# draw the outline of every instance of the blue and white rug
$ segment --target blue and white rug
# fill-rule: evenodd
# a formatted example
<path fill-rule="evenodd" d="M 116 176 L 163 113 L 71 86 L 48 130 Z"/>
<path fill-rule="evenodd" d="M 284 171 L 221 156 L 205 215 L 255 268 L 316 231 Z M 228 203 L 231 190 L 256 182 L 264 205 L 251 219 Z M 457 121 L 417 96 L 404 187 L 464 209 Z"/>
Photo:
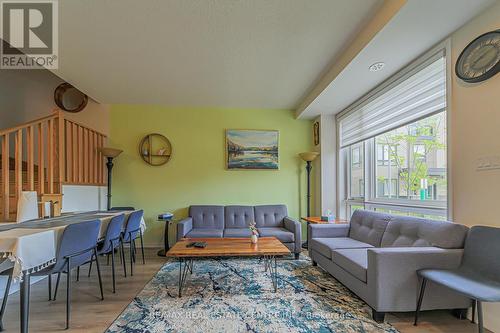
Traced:
<path fill-rule="evenodd" d="M 335 332 L 341 333 L 360 332 L 379 332 L 398 333 L 396 329 L 388 324 L 379 324 L 371 319 L 371 310 L 367 305 L 327 273 L 318 267 L 313 267 L 308 257 L 302 255 L 300 260 L 278 260 L 278 271 L 280 276 L 278 293 L 274 293 L 269 274 L 264 272 L 264 262 L 254 258 L 202 260 L 194 262 L 193 275 L 188 275 L 182 297 L 178 298 L 178 262 L 168 261 L 108 329 L 106 333 L 171 332 Z"/>

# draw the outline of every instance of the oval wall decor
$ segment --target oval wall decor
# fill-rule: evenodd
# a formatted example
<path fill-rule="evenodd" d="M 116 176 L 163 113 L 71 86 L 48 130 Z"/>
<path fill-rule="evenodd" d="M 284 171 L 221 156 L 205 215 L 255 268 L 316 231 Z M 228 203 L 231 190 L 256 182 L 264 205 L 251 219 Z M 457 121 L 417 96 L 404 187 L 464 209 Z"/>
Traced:
<path fill-rule="evenodd" d="M 141 141 L 139 145 L 139 154 L 143 160 L 150 165 L 155 166 L 160 166 L 166 164 L 170 159 L 172 152 L 172 147 L 170 141 L 166 137 L 161 134 L 156 133 L 152 133 L 145 136 Z"/>
<path fill-rule="evenodd" d="M 68 112 L 76 113 L 82 111 L 86 106 L 88 102 L 88 96 L 70 84 L 68 83 L 62 83 L 55 89 L 54 94 L 54 100 L 57 106 L 61 109 Z"/>

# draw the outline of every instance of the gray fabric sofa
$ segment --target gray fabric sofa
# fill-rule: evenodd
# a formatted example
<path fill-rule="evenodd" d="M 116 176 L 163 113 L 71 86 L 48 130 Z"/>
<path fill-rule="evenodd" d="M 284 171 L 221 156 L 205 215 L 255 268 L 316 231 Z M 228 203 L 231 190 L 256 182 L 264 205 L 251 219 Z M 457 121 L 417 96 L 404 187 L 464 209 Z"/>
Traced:
<path fill-rule="evenodd" d="M 260 236 L 265 237 L 273 236 L 277 238 L 294 253 L 297 259 L 301 250 L 301 226 L 299 222 L 288 217 L 287 208 L 285 205 L 238 206 L 196 205 L 189 208 L 189 217 L 178 222 L 177 227 L 177 240 L 183 238 L 242 237 L 246 237 L 250 238 L 251 233 L 248 227 L 250 223 L 255 222 Z"/>
<path fill-rule="evenodd" d="M 314 265 L 318 264 L 367 303 L 373 310 L 373 318 L 378 321 L 383 321 L 385 312 L 396 312 L 415 311 L 419 286 L 417 270 L 428 268 L 453 269 L 460 265 L 463 253 L 464 242 L 468 231 L 467 227 L 459 224 L 378 213 L 371 211 L 357 210 L 353 214 L 349 224 L 321 224 L 308 226 L 308 235 L 309 253 Z M 429 283 L 422 309 L 426 310 L 437 309 L 467 309 L 471 304 L 471 300 L 437 284 Z"/>

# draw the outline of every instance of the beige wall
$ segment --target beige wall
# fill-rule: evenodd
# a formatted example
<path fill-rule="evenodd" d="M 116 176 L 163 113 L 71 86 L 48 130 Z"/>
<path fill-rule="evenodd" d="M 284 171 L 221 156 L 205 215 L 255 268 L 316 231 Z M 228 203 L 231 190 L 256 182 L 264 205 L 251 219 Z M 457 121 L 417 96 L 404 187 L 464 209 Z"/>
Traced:
<path fill-rule="evenodd" d="M 56 87 L 64 81 L 49 71 L 43 70 L 0 70 L 0 130 L 14 126 L 48 115 L 57 107 L 54 102 L 53 94 Z M 85 109 L 79 113 L 74 114 L 68 113 L 64 113 L 68 118 L 81 123 L 106 134 L 109 134 L 109 107 L 89 99 L 89 103 Z"/>
<path fill-rule="evenodd" d="M 468 225 L 490 225 L 500 227 L 500 218 L 497 207 L 500 203 L 500 170 L 480 171 L 476 170 L 477 159 L 485 156 L 500 156 L 500 74 L 484 82 L 477 84 L 464 84 L 453 73 L 452 78 L 451 132 L 453 204 L 453 218 L 456 222 Z M 452 60 L 453 68 L 460 53 L 468 43 L 482 33 L 500 28 L 500 0 L 495 5 L 465 25 L 451 36 L 452 48 Z M 500 332 L 500 304 L 485 304 L 485 326 L 495 332 Z"/>

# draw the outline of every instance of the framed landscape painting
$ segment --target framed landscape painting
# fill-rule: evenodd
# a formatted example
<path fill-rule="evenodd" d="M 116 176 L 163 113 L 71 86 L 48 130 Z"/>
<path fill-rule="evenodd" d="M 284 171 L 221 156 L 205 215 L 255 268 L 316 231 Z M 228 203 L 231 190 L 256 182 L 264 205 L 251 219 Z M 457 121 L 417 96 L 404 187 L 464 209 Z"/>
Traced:
<path fill-rule="evenodd" d="M 232 170 L 242 169 L 243 170 L 275 170 L 279 169 L 279 131 L 275 130 L 246 130 L 228 129 L 226 132 L 226 155 L 227 169 Z"/>

